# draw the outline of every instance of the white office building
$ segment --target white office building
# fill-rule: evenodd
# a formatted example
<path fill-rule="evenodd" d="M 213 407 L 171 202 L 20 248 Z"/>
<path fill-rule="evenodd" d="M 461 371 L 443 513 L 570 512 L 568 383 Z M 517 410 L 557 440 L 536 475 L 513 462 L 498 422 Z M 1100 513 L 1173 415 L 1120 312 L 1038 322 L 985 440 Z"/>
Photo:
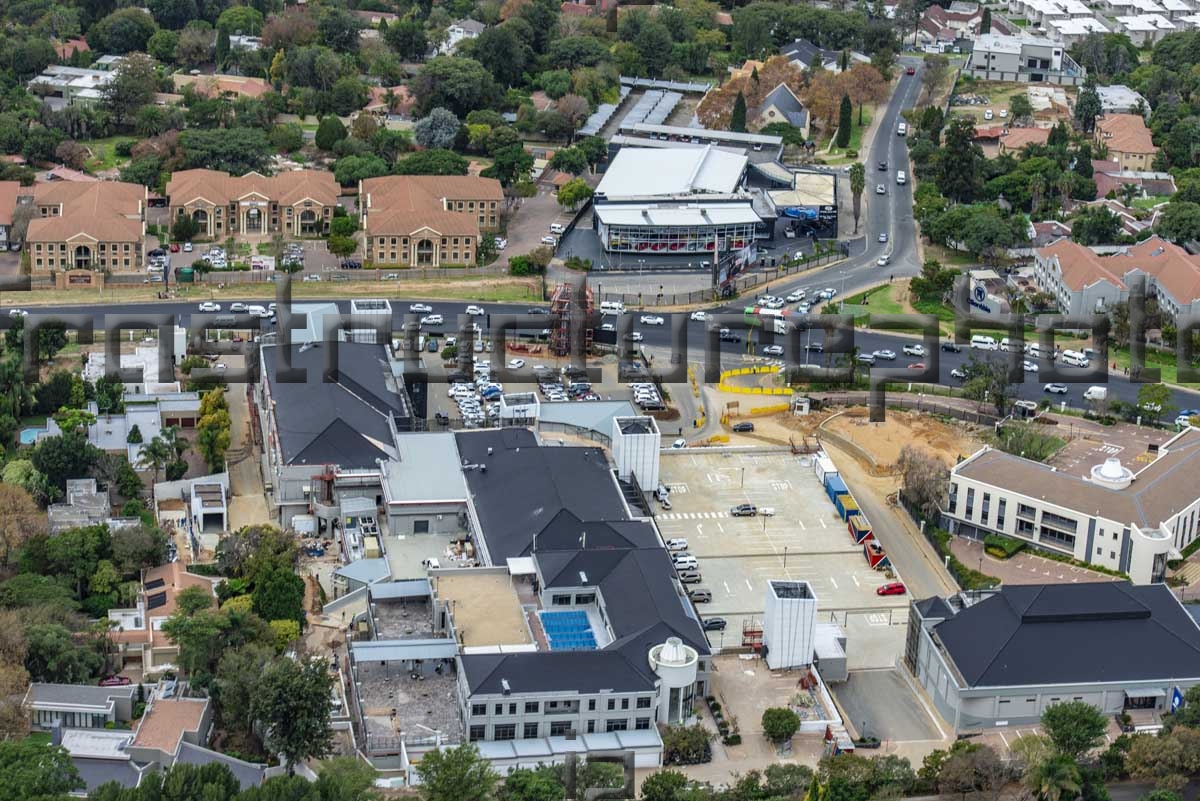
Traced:
<path fill-rule="evenodd" d="M 1062 41 L 1026 35 L 1011 36 L 988 33 L 978 37 L 965 70 L 966 74 L 981 80 L 1032 83 L 1047 83 L 1071 86 L 1082 85 L 1086 72 L 1067 55 Z"/>

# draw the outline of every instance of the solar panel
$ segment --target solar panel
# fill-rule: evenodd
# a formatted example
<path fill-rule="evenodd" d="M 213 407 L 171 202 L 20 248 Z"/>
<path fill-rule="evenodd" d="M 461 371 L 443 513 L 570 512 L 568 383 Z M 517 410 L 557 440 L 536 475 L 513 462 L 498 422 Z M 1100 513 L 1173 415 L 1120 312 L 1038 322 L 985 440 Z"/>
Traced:
<path fill-rule="evenodd" d="M 146 590 L 156 589 L 165 585 L 165 580 L 160 578 L 161 579 L 155 579 L 149 582 L 145 586 Z"/>
<path fill-rule="evenodd" d="M 167 594 L 165 591 L 150 595 L 148 598 L 148 609 L 151 610 L 165 606 L 167 598 Z"/>

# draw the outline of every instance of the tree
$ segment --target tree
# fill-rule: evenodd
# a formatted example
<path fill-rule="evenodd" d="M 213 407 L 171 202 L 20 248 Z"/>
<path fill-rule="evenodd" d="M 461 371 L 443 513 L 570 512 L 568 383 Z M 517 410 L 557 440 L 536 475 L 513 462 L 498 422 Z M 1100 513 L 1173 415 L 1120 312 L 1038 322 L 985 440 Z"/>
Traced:
<path fill-rule="evenodd" d="M 761 723 L 764 734 L 768 739 L 777 744 L 790 740 L 798 729 L 800 724 L 799 717 L 791 709 L 780 707 L 766 709 L 762 714 Z"/>
<path fill-rule="evenodd" d="M 981 404 L 991 402 L 998 416 L 1004 417 L 1014 391 L 1014 386 L 1007 381 L 1008 370 L 1006 362 L 1001 359 L 982 359 L 971 353 L 968 363 L 963 367 L 966 378 L 963 385 L 964 396 Z"/>
<path fill-rule="evenodd" d="M 962 203 L 970 203 L 980 190 L 980 180 L 984 159 L 981 147 L 976 143 L 974 123 L 970 117 L 955 117 L 945 131 L 945 144 L 938 157 L 938 187 L 947 198 Z"/>
<path fill-rule="evenodd" d="M 332 151 L 337 144 L 348 137 L 348 131 L 343 124 L 336 116 L 328 115 L 321 119 L 315 134 L 314 142 L 319 149 L 326 151 Z"/>
<path fill-rule="evenodd" d="M 931 100 L 933 93 L 944 80 L 949 70 L 949 59 L 943 55 L 934 55 L 926 58 L 920 77 L 923 88 L 925 92 L 927 102 Z"/>
<path fill-rule="evenodd" d="M 117 528 L 111 532 L 111 552 L 113 562 L 123 575 L 136 574 L 140 569 L 157 566 L 165 563 L 167 554 L 167 536 L 154 526 L 136 525 Z"/>
<path fill-rule="evenodd" d="M 1076 126 L 1086 134 L 1090 134 L 1094 131 L 1095 120 L 1102 112 L 1102 105 L 1095 87 L 1094 77 L 1089 75 L 1078 95 L 1075 106 L 1074 117 Z"/>
<path fill-rule="evenodd" d="M 98 450 L 88 442 L 86 435 L 76 432 L 71 432 L 42 440 L 34 450 L 31 459 L 33 466 L 44 476 L 49 485 L 63 492 L 67 480 L 86 476 L 98 457 Z"/>
<path fill-rule="evenodd" d="M 1171 393 L 1168 385 L 1159 383 L 1153 384 L 1144 384 L 1139 387 L 1137 398 L 1137 406 L 1155 420 L 1165 417 L 1170 419 L 1175 408 L 1170 405 Z"/>
<path fill-rule="evenodd" d="M 65 626 L 56 623 L 32 624 L 26 628 L 27 653 L 25 666 L 32 680 L 39 682 L 70 684 L 86 684 L 95 681 L 103 669 L 103 658 L 94 648 L 83 647 L 75 641 L 71 633 Z M 4 791 L 0 791 L 1 799 Z"/>
<path fill-rule="evenodd" d="M 493 795 L 492 788 L 498 778 L 487 761 L 482 758 L 474 745 L 465 744 L 457 747 L 434 750 L 424 755 L 417 765 L 417 771 L 421 780 L 420 791 L 423 801 L 489 801 Z"/>
<path fill-rule="evenodd" d="M 888 97 L 889 85 L 881 73 L 875 66 L 858 62 L 847 71 L 843 73 L 842 78 L 851 99 L 858 107 L 858 124 L 860 128 L 864 123 L 864 106 L 881 102 Z"/>
<path fill-rule="evenodd" d="M 507 87 L 520 84 L 528 62 L 532 54 L 528 45 L 516 32 L 521 27 L 519 23 L 505 24 L 487 27 L 477 38 L 469 41 L 466 54 L 475 59 L 487 69 L 500 85 Z"/>
<path fill-rule="evenodd" d="M 444 108 L 435 108 L 425 117 L 417 121 L 414 126 L 414 137 L 417 144 L 426 149 L 448 149 L 452 147 L 457 137 L 460 126 L 459 118 L 452 112 Z"/>
<path fill-rule="evenodd" d="M 413 81 L 411 88 L 417 99 L 417 112 L 424 114 L 436 107 L 444 107 L 461 117 L 474 109 L 491 107 L 499 93 L 492 75 L 475 59 L 446 56 L 437 56 L 426 63 Z"/>
<path fill-rule="evenodd" d="M 835 143 L 839 148 L 846 148 L 849 144 L 853 126 L 853 106 L 848 94 L 843 94 L 840 105 L 838 126 Z"/>
<path fill-rule="evenodd" d="M 902 448 L 897 463 L 902 478 L 903 496 L 909 507 L 915 509 L 920 516 L 927 520 L 936 520 L 941 505 L 947 494 L 949 472 L 944 463 L 926 451 L 908 443 Z"/>
<path fill-rule="evenodd" d="M 1200 237 L 1200 204 L 1189 202 L 1182 202 L 1176 201 L 1167 205 L 1159 216 L 1154 228 L 1156 233 L 1178 244 Z"/>
<path fill-rule="evenodd" d="M 1091 704 L 1081 701 L 1070 701 L 1056 704 L 1046 709 L 1041 718 L 1043 727 L 1058 753 L 1077 762 L 1085 756 L 1102 742 L 1107 726 L 1107 721 L 1104 715 Z"/>
<path fill-rule="evenodd" d="M 229 172 L 236 175 L 265 170 L 272 150 L 264 130 L 253 128 L 230 128 L 217 130 L 185 130 L 179 136 L 179 143 L 184 152 L 181 169 L 204 168 Z"/>
<path fill-rule="evenodd" d="M 549 166 L 554 169 L 576 175 L 581 175 L 589 170 L 589 161 L 587 153 L 579 147 L 568 147 L 558 150 L 550 160 Z"/>
<path fill-rule="evenodd" d="M 532 155 L 525 151 L 524 147 L 518 143 L 501 149 L 492 154 L 493 160 L 493 165 L 480 173 L 484 177 L 490 177 L 499 180 L 503 186 L 508 187 L 517 182 L 526 178 L 533 166 L 534 161 Z"/>
<path fill-rule="evenodd" d="M 1081 789 L 1081 780 L 1078 766 L 1070 757 L 1062 755 L 1053 756 L 1041 763 L 1031 766 L 1026 772 L 1024 779 L 1025 784 L 1037 797 L 1040 801 L 1072 801 L 1078 797 Z"/>
<path fill-rule="evenodd" d="M 383 35 L 384 39 L 400 58 L 406 61 L 410 61 L 422 58 L 429 51 L 429 43 L 423 23 L 410 12 L 398 21 L 390 25 Z"/>
<path fill-rule="evenodd" d="M 87 38 L 91 50 L 119 55 L 146 50 L 147 43 L 157 29 L 154 19 L 142 9 L 129 7 L 117 10 L 97 22 L 89 29 Z"/>
<path fill-rule="evenodd" d="M 175 456 L 166 440 L 160 436 L 156 436 L 149 442 L 144 444 L 141 449 L 139 459 L 139 467 L 153 470 L 156 484 L 160 473 L 175 457 Z"/>
<path fill-rule="evenodd" d="M 989 33 L 991 28 L 991 12 L 990 8 L 985 7 L 983 13 L 980 25 L 980 33 L 983 34 Z"/>
<path fill-rule="evenodd" d="M 60 746 L 52 746 L 44 742 L 25 739 L 0 741 L 0 774 L 7 778 L 0 785 L 0 801 L 25 801 L 29 799 L 43 799 L 47 800 L 65 797 L 73 791 L 85 788 L 68 752 Z"/>
<path fill-rule="evenodd" d="M 687 776 L 671 769 L 654 773 L 645 779 L 642 786 L 641 797 L 644 801 L 678 801 L 683 798 L 686 789 L 690 782 Z"/>
<path fill-rule="evenodd" d="M 862 195 L 865 188 L 865 166 L 860 162 L 855 162 L 851 167 L 849 175 L 849 179 L 853 202 L 853 211 L 855 227 L 854 232 L 856 235 L 861 213 L 861 207 Z"/>
<path fill-rule="evenodd" d="M 1013 120 L 1024 120 L 1032 118 L 1034 112 L 1030 101 L 1026 93 L 1020 92 L 1015 94 L 1011 97 L 1009 106 L 1010 114 Z"/>
<path fill-rule="evenodd" d="M 389 171 L 387 163 L 377 155 L 370 154 L 366 155 L 351 155 L 338 159 L 334 166 L 334 176 L 339 185 L 346 187 L 357 187 L 359 181 L 370 178 L 387 175 Z"/>
<path fill-rule="evenodd" d="M 358 51 L 360 27 L 356 18 L 347 10 L 335 7 L 324 7 L 320 14 L 318 24 L 318 32 L 322 43 L 334 51 L 340 53 L 354 53 Z"/>
<path fill-rule="evenodd" d="M 746 132 L 747 105 L 743 92 L 739 91 L 736 97 L 731 114 L 729 126 L 729 130 L 735 132 Z"/>
<path fill-rule="evenodd" d="M 576 178 L 569 181 L 558 190 L 557 197 L 558 203 L 565 208 L 574 209 L 582 202 L 593 196 L 593 189 L 581 178 Z"/>
<path fill-rule="evenodd" d="M 195 0 L 149 0 L 147 7 L 157 23 L 165 28 L 174 29 L 182 29 L 190 21 L 197 18 L 198 11 Z"/>
<path fill-rule="evenodd" d="M 1115 243 L 1120 235 L 1122 230 L 1120 219 L 1105 206 L 1083 206 L 1076 217 L 1071 221 L 1071 237 L 1073 241 L 1089 246 L 1094 245 Z"/>
<path fill-rule="evenodd" d="M 393 170 L 394 174 L 401 175 L 465 175 L 469 167 L 469 163 L 466 158 L 449 150 L 427 150 L 409 155 L 397 161 Z"/>
<path fill-rule="evenodd" d="M 262 572 L 256 579 L 252 595 L 254 612 L 266 621 L 293 620 L 298 623 L 303 620 L 304 581 L 289 569 L 276 566 Z"/>
<path fill-rule="evenodd" d="M 1152 781 L 1159 790 L 1181 791 L 1195 773 L 1196 765 L 1200 763 L 1200 730 L 1183 726 L 1176 726 L 1159 737 L 1145 736 L 1132 737 L 1126 762 L 1131 777 L 1140 781 Z"/>
<path fill-rule="evenodd" d="M 543 768 L 537 769 L 519 768 L 508 773 L 498 793 L 499 801 L 561 801 L 565 796 L 565 790 L 552 771 Z"/>
<path fill-rule="evenodd" d="M 0 509 L 4 510 L 0 518 L 0 566 L 8 565 L 16 553 L 32 535 L 45 528 L 46 523 L 45 516 L 38 508 L 31 494 L 21 486 L 10 482 L 5 474 L 4 482 L 0 484 Z"/>

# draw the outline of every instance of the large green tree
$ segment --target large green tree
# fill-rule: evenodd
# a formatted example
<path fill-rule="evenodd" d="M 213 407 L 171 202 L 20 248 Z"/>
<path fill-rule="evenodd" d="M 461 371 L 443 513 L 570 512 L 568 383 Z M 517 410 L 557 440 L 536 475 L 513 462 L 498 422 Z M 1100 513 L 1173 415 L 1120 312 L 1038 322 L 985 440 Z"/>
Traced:
<path fill-rule="evenodd" d="M 298 623 L 303 621 L 304 612 L 303 608 L 304 588 L 304 581 L 289 568 L 277 565 L 260 572 L 256 579 L 252 595 L 254 612 L 267 621 L 282 620 L 292 620 Z"/>
<path fill-rule="evenodd" d="M 185 169 L 204 168 L 229 172 L 236 175 L 265 170 L 271 154 L 271 148 L 265 132 L 256 128 L 231 128 L 218 130 L 185 130 L 180 134 L 179 143 L 184 152 L 181 168 Z"/>
<path fill-rule="evenodd" d="M 330 725 L 332 677 L 323 658 L 313 658 L 305 660 L 278 659 L 267 665 L 257 683 L 251 705 L 253 717 L 261 728 L 266 746 L 273 752 L 283 755 L 290 774 L 297 762 L 310 758 L 319 758 L 328 755 L 332 745 L 332 732 Z"/>
<path fill-rule="evenodd" d="M 423 801 L 489 801 L 494 797 L 493 788 L 498 777 L 486 760 L 482 758 L 474 745 L 465 744 L 454 748 L 445 748 L 428 752 L 417 765 L 417 771 L 421 779 L 420 793 Z"/>
<path fill-rule="evenodd" d="M 730 131 L 737 132 L 745 132 L 747 120 L 747 104 L 743 93 L 739 91 L 736 97 L 732 108 L 729 127 Z"/>
<path fill-rule="evenodd" d="M 1041 718 L 1043 728 L 1053 744 L 1057 752 L 1075 761 L 1079 761 L 1103 741 L 1108 722 L 1103 714 L 1092 705 L 1082 701 L 1071 701 L 1056 704 L 1046 709 Z"/>
<path fill-rule="evenodd" d="M 54 747 L 44 742 L 25 739 L 0 741 L 0 776 L 5 777 L 0 783 L 0 801 L 52 801 L 66 797 L 68 793 L 82 789 L 84 784 L 67 751 L 61 747 Z"/>
<path fill-rule="evenodd" d="M 938 186 L 944 196 L 960 203 L 968 203 L 974 200 L 980 189 L 984 158 L 982 150 L 975 140 L 975 127 L 972 117 L 954 117 L 946 129 L 944 145 L 938 157 Z"/>

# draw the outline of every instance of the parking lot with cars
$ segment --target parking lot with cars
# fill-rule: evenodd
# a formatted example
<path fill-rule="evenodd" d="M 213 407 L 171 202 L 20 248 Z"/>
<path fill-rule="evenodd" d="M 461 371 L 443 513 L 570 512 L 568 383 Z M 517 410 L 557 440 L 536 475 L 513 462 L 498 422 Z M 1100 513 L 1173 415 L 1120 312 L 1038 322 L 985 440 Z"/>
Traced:
<path fill-rule="evenodd" d="M 783 578 L 808 581 L 817 595 L 823 620 L 839 610 L 878 611 L 881 625 L 889 624 L 889 611 L 907 608 L 907 595 L 878 595 L 879 588 L 894 580 L 868 567 L 860 546 L 856 546 L 814 474 L 810 457 L 779 453 L 714 453 L 678 448 L 663 454 L 660 476 L 671 508 L 667 510 L 660 504 L 655 517 L 665 540 L 686 540 L 686 547 L 675 552 L 695 558 L 682 569 L 698 571 L 701 580 L 688 585 L 691 590 L 708 590 L 712 600 L 696 604 L 701 618 L 720 617 L 728 622 L 724 631 L 709 631 L 712 644 L 740 644 L 743 621 L 762 619 L 767 580 Z"/>

